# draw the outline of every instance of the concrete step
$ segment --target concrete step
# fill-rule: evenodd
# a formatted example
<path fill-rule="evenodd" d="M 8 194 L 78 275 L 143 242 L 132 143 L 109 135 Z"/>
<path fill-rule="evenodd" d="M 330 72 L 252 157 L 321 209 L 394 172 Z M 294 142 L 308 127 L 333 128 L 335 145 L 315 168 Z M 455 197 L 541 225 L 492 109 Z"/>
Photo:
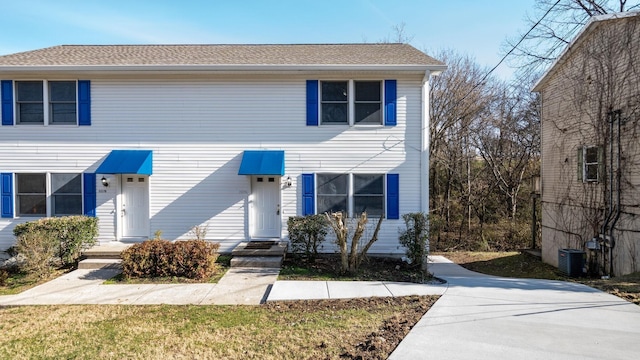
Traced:
<path fill-rule="evenodd" d="M 91 258 L 83 260 L 78 263 L 78 269 L 122 269 L 121 259 Z"/>
<path fill-rule="evenodd" d="M 114 242 L 110 243 L 97 245 L 83 251 L 82 254 L 83 258 L 88 259 L 120 259 L 120 253 L 132 245 L 133 244 L 129 244 Z"/>
<path fill-rule="evenodd" d="M 251 256 L 255 257 L 270 256 L 278 257 L 283 256 L 287 252 L 288 242 L 284 241 L 250 241 L 248 242 L 242 242 L 233 249 L 232 254 L 234 256 Z M 265 247 L 258 246 L 262 243 L 268 245 Z"/>
<path fill-rule="evenodd" d="M 283 256 L 237 256 L 232 258 L 230 263 L 232 268 L 242 267 L 261 268 L 280 268 L 282 264 L 283 260 Z"/>

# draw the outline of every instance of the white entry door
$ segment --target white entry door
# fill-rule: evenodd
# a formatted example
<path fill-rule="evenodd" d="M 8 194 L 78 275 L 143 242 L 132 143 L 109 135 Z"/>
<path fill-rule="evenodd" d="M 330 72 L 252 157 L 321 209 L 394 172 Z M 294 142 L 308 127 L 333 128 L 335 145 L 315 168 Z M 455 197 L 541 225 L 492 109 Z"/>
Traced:
<path fill-rule="evenodd" d="M 122 175 L 122 202 L 121 206 L 122 222 L 122 238 L 145 237 L 149 237 L 149 212 L 148 189 L 148 177 L 137 175 L 125 175 Z"/>
<path fill-rule="evenodd" d="M 252 176 L 252 200 L 251 233 L 253 238 L 280 238 L 281 219 L 280 212 L 280 177 L 274 176 Z"/>

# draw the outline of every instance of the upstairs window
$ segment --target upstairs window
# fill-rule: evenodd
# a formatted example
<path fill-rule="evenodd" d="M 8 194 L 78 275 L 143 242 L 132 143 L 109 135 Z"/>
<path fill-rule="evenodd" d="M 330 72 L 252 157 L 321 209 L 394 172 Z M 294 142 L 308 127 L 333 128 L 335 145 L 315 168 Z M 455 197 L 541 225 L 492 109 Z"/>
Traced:
<path fill-rule="evenodd" d="M 584 182 L 599 182 L 604 174 L 604 154 L 601 146 L 585 146 L 578 149 L 578 180 Z"/>
<path fill-rule="evenodd" d="M 16 115 L 18 124 L 44 124 L 44 110 L 43 83 L 40 81 L 16 81 Z"/>
<path fill-rule="evenodd" d="M 383 120 L 382 111 L 382 81 L 322 81 L 320 98 L 321 106 L 321 124 L 362 125 L 381 125 Z"/>
<path fill-rule="evenodd" d="M 348 124 L 348 81 L 322 81 L 321 104 L 322 124 Z"/>
<path fill-rule="evenodd" d="M 49 81 L 49 124 L 76 124 L 76 81 Z"/>
<path fill-rule="evenodd" d="M 381 81 L 355 81 L 355 124 L 372 124 L 376 125 L 381 124 L 382 118 L 382 106 Z"/>
<path fill-rule="evenodd" d="M 33 124 L 48 125 L 69 124 L 73 125 L 77 124 L 77 85 L 76 81 L 15 81 L 16 93 L 16 124 Z"/>

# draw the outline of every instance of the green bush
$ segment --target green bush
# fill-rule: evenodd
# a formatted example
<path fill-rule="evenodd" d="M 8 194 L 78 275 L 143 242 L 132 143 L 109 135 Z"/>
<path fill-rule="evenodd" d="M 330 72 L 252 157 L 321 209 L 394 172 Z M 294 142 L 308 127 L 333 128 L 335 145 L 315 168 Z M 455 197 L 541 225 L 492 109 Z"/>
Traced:
<path fill-rule="evenodd" d="M 153 239 L 131 246 L 122 253 L 123 276 L 128 277 L 184 277 L 192 279 L 203 279 L 212 276 L 217 269 L 216 262 L 218 255 L 219 244 L 200 240 L 193 240 L 172 242 L 165 240 L 159 240 Z"/>
<path fill-rule="evenodd" d="M 81 255 L 82 250 L 87 248 L 95 244 L 98 233 L 98 219 L 94 217 L 80 216 L 69 216 L 65 217 L 59 217 L 45 218 L 16 225 L 13 231 L 15 236 L 19 239 L 25 235 L 32 235 L 36 234 L 54 242 L 55 256 L 59 257 L 62 265 L 67 266 L 75 264 Z M 23 251 L 27 250 L 22 246 Z M 23 254 L 17 249 L 19 254 Z M 33 240 L 30 236 L 29 241 Z"/>
<path fill-rule="evenodd" d="M 426 214 L 419 212 L 415 213 L 411 213 L 403 214 L 402 217 L 406 225 L 406 229 L 400 233 L 399 242 L 406 247 L 406 253 L 412 264 L 421 268 L 425 267 L 429 250 L 428 243 L 428 218 Z"/>
<path fill-rule="evenodd" d="M 325 215 L 311 215 L 307 216 L 300 216 L 290 217 L 287 223 L 290 242 L 293 253 L 302 255 L 308 259 L 314 259 L 318 254 L 318 247 L 325 241 L 325 237 L 327 233 L 327 221 Z"/>
<path fill-rule="evenodd" d="M 20 268 L 28 274 L 38 277 L 46 277 L 51 274 L 54 267 L 55 256 L 57 251 L 58 242 L 52 232 L 37 228 L 31 231 L 26 231 L 18 235 L 15 247 L 19 255 L 20 261 Z"/>

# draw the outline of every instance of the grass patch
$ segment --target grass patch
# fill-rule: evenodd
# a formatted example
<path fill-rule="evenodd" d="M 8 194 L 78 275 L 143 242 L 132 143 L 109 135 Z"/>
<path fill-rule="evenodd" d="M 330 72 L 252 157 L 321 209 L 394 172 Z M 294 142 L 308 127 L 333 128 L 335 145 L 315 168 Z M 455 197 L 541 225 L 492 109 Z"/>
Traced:
<path fill-rule="evenodd" d="M 46 306 L 0 307 L 0 331 L 4 340 L 0 343 L 0 358 L 24 359 L 31 358 L 77 358 L 136 359 L 159 358 L 292 359 L 307 358 L 316 359 L 359 358 L 386 358 L 399 342 L 435 301 L 437 296 L 417 297 L 277 302 L 259 306 L 116 306 Z M 379 345 L 364 349 L 357 344 L 379 341 Z M 382 331 L 396 327 L 398 331 Z"/>
<path fill-rule="evenodd" d="M 627 275 L 614 277 L 608 280 L 584 278 L 572 278 L 562 275 L 557 268 L 542 262 L 540 258 L 526 253 L 512 252 L 462 252 L 451 252 L 437 253 L 433 255 L 441 255 L 470 270 L 490 275 L 505 277 L 528 278 L 571 281 L 581 283 L 612 294 L 634 303 L 640 305 L 640 272 Z"/>
<path fill-rule="evenodd" d="M 64 268 L 55 270 L 48 276 L 44 278 L 40 278 L 35 276 L 31 276 L 14 267 L 4 269 L 0 269 L 2 280 L 0 283 L 0 295 L 14 295 L 22 292 L 60 276 L 70 271 L 71 269 Z"/>

